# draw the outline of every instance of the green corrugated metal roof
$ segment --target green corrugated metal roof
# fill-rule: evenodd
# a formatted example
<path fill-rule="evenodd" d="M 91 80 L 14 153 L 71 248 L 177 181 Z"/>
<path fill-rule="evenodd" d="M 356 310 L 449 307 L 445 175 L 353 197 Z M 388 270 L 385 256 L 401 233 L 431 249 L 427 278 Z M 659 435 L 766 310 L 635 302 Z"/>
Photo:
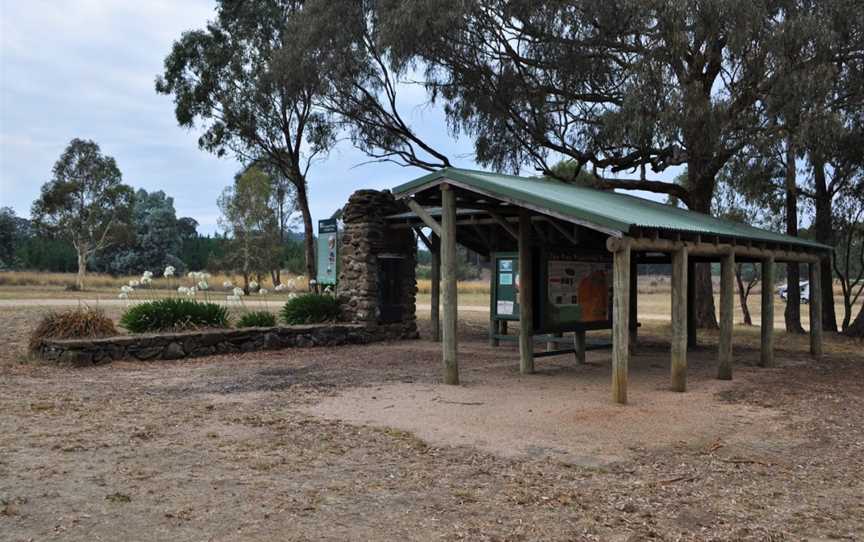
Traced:
<path fill-rule="evenodd" d="M 701 213 L 685 210 L 634 196 L 573 185 L 546 178 L 530 178 L 454 168 L 446 168 L 395 187 L 392 192 L 397 196 L 405 196 L 417 192 L 427 185 L 431 185 L 446 179 L 466 188 L 541 211 L 545 210 L 556 215 L 592 225 L 602 230 L 627 233 L 633 226 L 707 235 L 714 235 L 761 242 L 780 243 L 830 251 L 830 247 L 809 240 L 780 234 L 731 221 L 717 219 Z"/>

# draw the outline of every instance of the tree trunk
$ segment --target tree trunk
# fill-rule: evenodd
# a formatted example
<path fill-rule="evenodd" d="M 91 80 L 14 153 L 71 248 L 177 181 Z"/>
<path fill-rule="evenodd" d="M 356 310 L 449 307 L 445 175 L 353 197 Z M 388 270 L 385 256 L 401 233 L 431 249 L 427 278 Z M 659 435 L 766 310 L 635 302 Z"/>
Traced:
<path fill-rule="evenodd" d="M 848 336 L 853 337 L 860 338 L 864 337 L 864 307 L 862 307 L 855 318 L 853 322 L 846 327 L 843 332 Z"/>
<path fill-rule="evenodd" d="M 244 280 L 244 295 L 249 295 L 250 293 L 249 279 L 250 275 L 250 252 L 249 245 L 250 241 L 247 231 L 244 231 L 243 244 L 243 257 L 242 272 Z"/>
<path fill-rule="evenodd" d="M 832 226 L 832 206 L 831 195 L 828 191 L 825 174 L 825 160 L 817 153 L 811 152 L 811 162 L 814 169 L 815 199 L 815 209 L 814 232 L 817 241 L 830 246 L 834 246 L 834 238 Z M 837 332 L 837 327 L 833 291 L 833 271 L 830 258 L 823 258 L 820 267 L 822 302 L 822 318 L 824 331 Z"/>
<path fill-rule="evenodd" d="M 796 164 L 795 159 L 797 154 L 791 137 L 787 137 L 786 148 L 786 175 L 785 179 L 786 205 L 786 234 L 794 237 L 798 237 L 797 213 L 798 195 L 797 191 Z M 800 297 L 800 268 L 797 262 L 787 263 L 787 293 L 786 306 L 784 314 L 786 331 L 790 333 L 804 334 L 804 330 L 801 322 Z"/>
<path fill-rule="evenodd" d="M 310 283 L 310 290 L 312 290 L 310 282 L 316 278 L 316 265 L 315 256 L 314 233 L 312 218 L 309 206 L 305 182 L 305 178 L 296 183 L 297 191 L 297 202 L 300 209 L 304 226 L 304 245 L 306 269 L 307 276 Z"/>
<path fill-rule="evenodd" d="M 719 325 L 716 314 L 713 293 L 713 286 L 710 263 L 696 263 L 694 267 L 694 276 L 689 279 L 694 281 L 695 289 L 694 317 L 697 328 L 708 329 L 718 329 Z M 688 164 L 688 175 L 691 191 L 691 200 L 689 204 L 690 210 L 710 215 L 714 184 L 713 175 L 709 177 L 690 177 L 691 173 Z"/>
<path fill-rule="evenodd" d="M 78 268 L 76 280 L 76 286 L 79 291 L 84 291 L 84 283 L 86 272 L 86 266 L 87 254 L 86 247 L 82 247 L 77 249 L 77 256 Z"/>
<path fill-rule="evenodd" d="M 735 274 L 738 287 L 739 299 L 743 315 L 745 325 L 749 326 L 753 325 L 751 316 L 748 305 L 748 297 L 749 291 L 745 289 L 742 277 L 742 266 L 738 263 Z"/>

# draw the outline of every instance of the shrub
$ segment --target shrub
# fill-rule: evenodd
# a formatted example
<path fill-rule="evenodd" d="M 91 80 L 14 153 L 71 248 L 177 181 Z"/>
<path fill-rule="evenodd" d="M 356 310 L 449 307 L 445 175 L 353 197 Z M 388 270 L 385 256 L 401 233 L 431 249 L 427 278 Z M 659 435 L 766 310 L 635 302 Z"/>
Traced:
<path fill-rule="evenodd" d="M 29 341 L 29 348 L 31 352 L 39 352 L 45 340 L 54 339 L 67 339 L 92 338 L 116 335 L 117 331 L 112 320 L 104 314 L 102 310 L 88 307 L 81 307 L 77 308 L 50 313 L 45 316 L 31 333 Z"/>
<path fill-rule="evenodd" d="M 248 312 L 241 317 L 237 323 L 236 327 L 240 328 L 247 327 L 272 327 L 276 326 L 276 316 L 272 313 L 268 311 L 256 311 L 252 312 Z"/>
<path fill-rule="evenodd" d="M 132 333 L 191 329 L 207 327 L 228 327 L 229 323 L 228 309 L 218 304 L 179 298 L 166 298 L 138 304 L 131 307 L 123 315 L 120 320 L 120 324 Z"/>
<path fill-rule="evenodd" d="M 297 296 L 291 299 L 286 303 L 281 312 L 282 319 L 288 324 L 298 324 L 317 323 L 337 320 L 340 313 L 339 303 L 336 298 L 326 295 L 314 294 L 310 293 Z"/>

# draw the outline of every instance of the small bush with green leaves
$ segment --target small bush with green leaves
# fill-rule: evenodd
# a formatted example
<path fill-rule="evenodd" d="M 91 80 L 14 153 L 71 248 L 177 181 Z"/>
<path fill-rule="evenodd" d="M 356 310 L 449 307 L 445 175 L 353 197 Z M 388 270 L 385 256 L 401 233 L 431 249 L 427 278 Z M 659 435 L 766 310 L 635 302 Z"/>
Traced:
<path fill-rule="evenodd" d="M 116 335 L 117 331 L 111 318 L 107 317 L 102 310 L 88 307 L 81 307 L 73 309 L 52 312 L 43 317 L 37 326 L 31 333 L 29 341 L 29 348 L 31 352 L 38 352 L 42 347 L 44 341 L 51 339 L 66 339 L 95 338 Z"/>
<path fill-rule="evenodd" d="M 238 320 L 236 327 L 240 328 L 249 327 L 272 327 L 276 326 L 276 316 L 272 313 L 268 311 L 255 311 L 246 313 Z"/>
<path fill-rule="evenodd" d="M 298 324 L 318 323 L 338 320 L 340 313 L 340 308 L 338 300 L 332 296 L 309 293 L 297 296 L 291 299 L 286 303 L 281 312 L 282 318 L 287 325 Z"/>
<path fill-rule="evenodd" d="M 229 326 L 229 316 L 226 308 L 218 304 L 180 298 L 165 298 L 138 304 L 131 307 L 123 315 L 120 320 L 120 324 L 132 333 L 181 330 L 201 328 L 223 328 Z"/>

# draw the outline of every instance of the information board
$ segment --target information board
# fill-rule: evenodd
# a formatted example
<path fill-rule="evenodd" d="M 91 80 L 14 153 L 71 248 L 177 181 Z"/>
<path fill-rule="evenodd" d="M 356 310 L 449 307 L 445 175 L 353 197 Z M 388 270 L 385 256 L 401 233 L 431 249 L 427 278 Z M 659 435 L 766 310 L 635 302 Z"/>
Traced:
<path fill-rule="evenodd" d="M 596 262 L 571 259 L 573 257 L 559 258 L 550 256 L 546 263 L 546 295 L 543 311 L 543 327 L 550 330 L 566 328 L 568 324 L 609 321 L 611 315 L 610 293 L 611 289 L 611 265 L 607 262 Z"/>
<path fill-rule="evenodd" d="M 535 252 L 536 263 L 535 272 L 538 279 L 534 286 L 535 312 L 534 328 L 537 333 L 570 331 L 584 324 L 596 325 L 611 321 L 612 277 L 611 259 L 607 254 L 587 251 L 561 251 L 555 252 L 543 250 Z M 532 287 L 520 283 L 517 253 L 496 253 L 492 255 L 494 263 L 492 296 L 490 309 L 494 319 L 502 320 L 519 320 L 520 308 L 518 303 L 520 287 Z"/>
<path fill-rule="evenodd" d="M 498 319 L 513 320 L 519 320 L 518 290 L 519 286 L 518 265 L 518 253 L 498 253 L 493 255 L 494 267 L 492 278 L 494 285 L 491 310 L 494 317 Z"/>
<path fill-rule="evenodd" d="M 327 219 L 318 221 L 317 258 L 317 275 L 316 279 L 319 285 L 336 285 L 338 274 L 338 224 L 336 219 Z"/>

